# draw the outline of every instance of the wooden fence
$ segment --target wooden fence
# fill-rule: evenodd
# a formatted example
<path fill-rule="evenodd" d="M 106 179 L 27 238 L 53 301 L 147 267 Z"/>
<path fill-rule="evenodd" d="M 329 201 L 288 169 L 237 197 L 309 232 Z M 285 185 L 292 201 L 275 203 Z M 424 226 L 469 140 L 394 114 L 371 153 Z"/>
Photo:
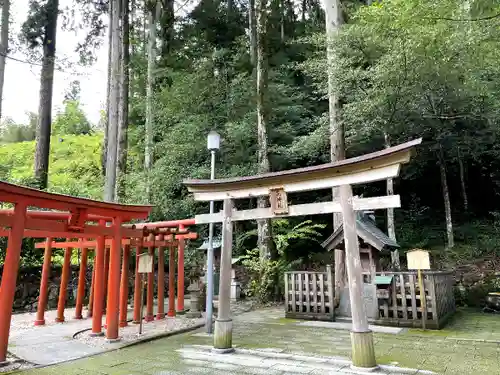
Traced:
<path fill-rule="evenodd" d="M 334 321 L 334 291 L 333 276 L 331 266 L 328 265 L 326 272 L 309 272 L 305 271 L 289 272 L 285 273 L 285 302 L 286 318 L 292 318 Z"/>
<path fill-rule="evenodd" d="M 444 272 L 428 271 L 423 273 L 426 314 L 422 317 L 423 314 L 423 304 L 420 298 L 420 288 L 418 282 L 417 272 L 384 272 L 376 273 L 376 275 L 393 276 L 388 293 L 377 293 L 378 317 L 374 320 L 378 324 L 412 327 L 422 327 L 422 318 L 425 319 L 427 328 L 436 329 L 440 329 L 455 312 L 455 304 L 453 286 L 453 276 L 451 272 Z M 365 282 L 371 279 L 371 275 L 365 274 Z M 382 296 L 387 298 L 378 298 Z"/>

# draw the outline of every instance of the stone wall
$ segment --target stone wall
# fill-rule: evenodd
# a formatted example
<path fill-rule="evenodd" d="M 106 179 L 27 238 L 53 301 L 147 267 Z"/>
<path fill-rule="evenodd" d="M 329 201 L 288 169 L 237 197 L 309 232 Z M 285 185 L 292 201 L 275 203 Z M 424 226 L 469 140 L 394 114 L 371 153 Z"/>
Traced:
<path fill-rule="evenodd" d="M 15 297 L 13 308 L 14 311 L 34 311 L 37 309 L 42 267 L 25 267 L 19 269 Z M 48 292 L 48 307 L 53 308 L 57 306 L 62 269 L 62 265 L 54 265 L 51 269 L 50 280 Z M 71 269 L 71 276 L 68 284 L 67 301 L 68 306 L 74 305 L 75 301 L 78 282 L 79 266 L 74 264 Z M 87 291 L 89 291 L 91 282 L 92 272 L 91 268 L 88 268 L 86 277 L 87 283 Z M 3 274 L 3 264 L 0 268 L 0 274 Z"/>
<path fill-rule="evenodd" d="M 13 310 L 18 312 L 31 311 L 36 311 L 38 301 L 40 284 L 42 267 L 24 267 L 19 270 Z M 48 308 L 52 309 L 57 306 L 59 293 L 62 269 L 62 265 L 52 265 L 48 294 Z M 76 298 L 78 283 L 79 265 L 73 265 L 71 269 L 71 275 L 68 285 L 66 306 L 74 306 L 76 302 Z M 86 274 L 85 303 L 87 305 L 90 292 L 92 275 L 92 263 L 87 268 Z M 129 271 L 129 285 L 128 292 L 130 301 L 132 300 L 134 289 L 134 274 L 135 266 L 131 263 Z M 165 298 L 168 298 L 168 266 L 166 265 L 164 282 Z M 155 298 L 157 293 L 157 272 L 155 272 Z M 3 264 L 0 267 L 0 277 L 3 271 Z M 189 283 L 187 281 L 185 287 L 187 288 Z"/>

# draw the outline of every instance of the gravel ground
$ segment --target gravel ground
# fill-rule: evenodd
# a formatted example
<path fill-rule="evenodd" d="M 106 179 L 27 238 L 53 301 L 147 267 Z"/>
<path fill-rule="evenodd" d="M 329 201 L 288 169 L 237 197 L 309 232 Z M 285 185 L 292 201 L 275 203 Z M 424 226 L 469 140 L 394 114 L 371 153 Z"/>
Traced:
<path fill-rule="evenodd" d="M 12 372 L 20 370 L 26 370 L 34 367 L 35 366 L 29 363 L 18 359 L 8 354 L 7 356 L 7 360 L 8 364 L 4 366 L 0 367 L 0 373 L 11 372 Z"/>
<path fill-rule="evenodd" d="M 175 318 L 167 317 L 161 320 L 155 320 L 151 322 L 144 322 L 142 334 L 139 335 L 139 325 L 131 323 L 126 327 L 120 328 L 120 345 L 167 332 L 175 331 L 191 327 L 197 324 L 204 322 L 204 318 L 194 319 L 189 319 L 184 316 L 174 317 Z M 90 337 L 90 329 L 77 335 L 75 339 L 80 341 L 90 346 L 106 349 L 110 347 L 110 344 L 106 342 L 105 337 Z"/>
<path fill-rule="evenodd" d="M 11 326 L 10 330 L 11 334 L 34 328 L 34 322 L 36 319 L 36 312 L 29 312 L 25 313 L 17 313 L 12 315 Z M 54 321 L 57 315 L 57 310 L 47 310 L 45 313 L 45 325 L 48 326 L 48 325 L 61 324 Z M 75 308 L 65 308 L 65 318 L 68 322 L 72 321 L 75 314 Z M 87 315 L 87 311 L 85 308 L 82 312 L 82 314 L 85 318 Z"/>

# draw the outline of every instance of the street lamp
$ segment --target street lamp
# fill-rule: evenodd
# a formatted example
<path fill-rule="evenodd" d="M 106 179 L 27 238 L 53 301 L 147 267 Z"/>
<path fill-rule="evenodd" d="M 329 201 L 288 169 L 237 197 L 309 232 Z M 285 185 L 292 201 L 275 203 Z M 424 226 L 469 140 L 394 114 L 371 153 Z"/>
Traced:
<path fill-rule="evenodd" d="M 207 278 L 206 301 L 206 322 L 205 324 L 207 333 L 211 335 L 212 331 L 213 298 L 214 290 L 213 266 L 214 260 L 213 241 L 214 223 L 209 223 L 209 237 L 207 255 Z M 215 179 L 215 156 L 216 152 L 220 147 L 220 135 L 215 131 L 210 131 L 207 138 L 207 147 L 211 154 L 211 180 Z M 214 214 L 214 201 L 210 201 L 210 214 Z"/>

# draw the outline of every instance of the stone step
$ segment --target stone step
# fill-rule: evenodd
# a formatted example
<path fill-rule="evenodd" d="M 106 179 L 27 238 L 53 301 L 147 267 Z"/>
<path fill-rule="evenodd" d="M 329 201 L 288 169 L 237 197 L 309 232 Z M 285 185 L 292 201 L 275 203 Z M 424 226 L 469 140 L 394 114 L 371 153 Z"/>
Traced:
<path fill-rule="evenodd" d="M 270 348 L 264 349 L 252 349 L 236 348 L 233 353 L 225 354 L 213 353 L 210 346 L 193 345 L 177 350 L 184 362 L 195 373 L 202 372 L 201 368 L 207 368 L 233 374 L 274 374 L 278 375 L 293 374 L 328 375 L 365 374 L 394 375 L 411 374 L 415 375 L 432 374 L 431 372 L 420 371 L 413 369 L 398 368 L 393 366 L 381 366 L 374 371 L 369 371 L 351 368 L 351 362 L 345 357 L 329 357 L 310 355 L 306 353 L 297 354 L 287 353 L 282 350 Z"/>

